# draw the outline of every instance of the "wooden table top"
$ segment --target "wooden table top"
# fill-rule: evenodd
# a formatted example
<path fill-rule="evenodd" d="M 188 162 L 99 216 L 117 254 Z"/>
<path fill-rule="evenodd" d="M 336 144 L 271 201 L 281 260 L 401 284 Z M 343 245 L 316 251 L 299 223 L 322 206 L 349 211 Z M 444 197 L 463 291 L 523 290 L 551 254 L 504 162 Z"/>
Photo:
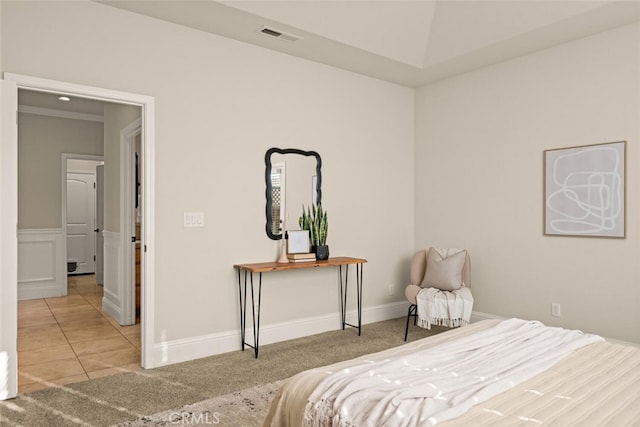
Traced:
<path fill-rule="evenodd" d="M 239 264 L 233 265 L 234 269 L 242 270 L 246 270 L 250 272 L 260 272 L 281 271 L 301 269 L 316 268 L 354 264 L 360 264 L 367 263 L 367 259 L 348 257 L 334 257 L 324 261 L 291 262 L 287 263 L 269 262 L 257 263 Z"/>

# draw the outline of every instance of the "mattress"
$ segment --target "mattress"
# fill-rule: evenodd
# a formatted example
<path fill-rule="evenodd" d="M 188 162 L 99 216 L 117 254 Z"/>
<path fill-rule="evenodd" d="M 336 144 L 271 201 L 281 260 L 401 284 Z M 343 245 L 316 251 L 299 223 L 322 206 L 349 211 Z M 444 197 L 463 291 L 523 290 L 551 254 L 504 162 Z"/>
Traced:
<path fill-rule="evenodd" d="M 633 347 L 601 341 L 576 350 L 545 371 L 473 407 L 462 416 L 437 424 L 443 426 L 547 426 L 640 426 L 640 349 Z M 499 320 L 486 320 L 374 354 L 303 372 L 287 380 L 276 394 L 264 422 L 265 426 L 279 427 L 304 425 L 305 406 L 310 395 L 322 380 L 332 373 L 370 361 L 401 357 L 491 328 L 497 324 Z"/>

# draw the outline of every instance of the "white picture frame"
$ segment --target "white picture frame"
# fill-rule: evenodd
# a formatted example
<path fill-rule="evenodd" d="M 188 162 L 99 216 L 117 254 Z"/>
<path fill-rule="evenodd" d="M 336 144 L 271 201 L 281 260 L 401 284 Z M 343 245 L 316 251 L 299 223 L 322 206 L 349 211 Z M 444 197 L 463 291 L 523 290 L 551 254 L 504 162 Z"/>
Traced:
<path fill-rule="evenodd" d="M 626 141 L 615 142 L 546 150 L 544 152 L 544 234 L 550 236 L 568 236 L 625 238 L 626 150 Z"/>
<path fill-rule="evenodd" d="M 288 230 L 287 233 L 288 238 L 287 251 L 288 254 L 306 253 L 310 253 L 310 238 L 308 230 Z"/>

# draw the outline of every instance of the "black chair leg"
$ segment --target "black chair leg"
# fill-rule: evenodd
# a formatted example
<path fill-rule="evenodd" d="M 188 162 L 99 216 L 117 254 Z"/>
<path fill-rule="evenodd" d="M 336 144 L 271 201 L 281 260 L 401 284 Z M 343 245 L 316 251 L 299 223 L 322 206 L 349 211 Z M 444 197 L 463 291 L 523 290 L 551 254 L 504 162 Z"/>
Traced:
<path fill-rule="evenodd" d="M 412 315 L 414 318 L 414 325 L 416 325 L 417 317 L 417 307 L 414 303 L 409 306 L 407 317 L 405 332 L 404 340 L 406 343 L 408 335 L 409 321 Z"/>

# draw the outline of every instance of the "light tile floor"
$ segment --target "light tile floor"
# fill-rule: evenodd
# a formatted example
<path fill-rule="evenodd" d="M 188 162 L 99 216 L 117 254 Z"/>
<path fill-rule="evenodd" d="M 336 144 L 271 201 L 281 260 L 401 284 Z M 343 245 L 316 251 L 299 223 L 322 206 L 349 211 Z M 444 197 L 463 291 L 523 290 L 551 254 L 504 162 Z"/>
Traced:
<path fill-rule="evenodd" d="M 140 322 L 132 326 L 121 326 L 101 310 L 103 288 L 97 285 L 93 275 L 68 277 L 68 296 L 62 297 L 18 301 L 18 393 L 28 392 L 57 385 L 64 385 L 123 372 L 140 370 Z"/>

